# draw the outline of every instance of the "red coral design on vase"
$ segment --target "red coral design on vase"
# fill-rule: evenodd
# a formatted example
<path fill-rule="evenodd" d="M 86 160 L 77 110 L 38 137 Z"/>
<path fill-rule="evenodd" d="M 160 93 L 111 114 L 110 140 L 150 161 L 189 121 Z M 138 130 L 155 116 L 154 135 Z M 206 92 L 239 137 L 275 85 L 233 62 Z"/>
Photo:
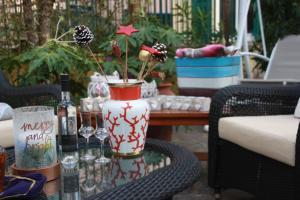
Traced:
<path fill-rule="evenodd" d="M 112 151 L 122 156 L 122 155 L 126 156 L 130 154 L 136 154 L 141 152 L 144 148 L 145 139 L 148 125 L 150 110 L 148 103 L 142 99 L 136 99 L 136 96 L 131 100 L 113 99 L 104 103 L 102 111 L 105 126 L 110 133 L 111 136 L 110 139 L 112 146 Z M 119 88 L 121 93 L 122 95 L 122 88 Z"/>
<path fill-rule="evenodd" d="M 112 126 L 108 127 L 108 130 L 111 135 L 115 141 L 115 144 L 117 145 L 111 145 L 113 150 L 114 149 L 117 153 L 118 152 L 120 151 L 120 147 L 121 143 L 126 141 L 124 138 L 123 140 L 124 134 L 116 134 L 115 131 L 115 127 L 121 125 L 117 122 L 118 118 L 119 117 L 113 117 L 113 122 L 111 119 L 111 113 L 113 112 L 109 111 L 108 112 L 106 116 L 105 115 L 105 120 Z"/>
<path fill-rule="evenodd" d="M 148 125 L 149 120 L 149 116 L 148 109 L 146 109 L 144 115 L 143 113 L 140 119 L 140 120 L 144 120 L 144 122 L 145 123 L 141 124 L 141 129 L 143 136 L 143 147 L 141 148 L 144 148 L 146 137 L 146 133 Z"/>
<path fill-rule="evenodd" d="M 130 180 L 136 180 L 146 175 L 147 175 L 147 166 L 145 162 L 143 157 L 139 158 L 141 159 L 137 159 L 133 161 L 132 166 L 133 166 L 132 168 L 136 170 L 130 170 L 129 172 L 129 176 Z M 136 168 L 134 167 L 135 165 L 136 167 Z"/>
<path fill-rule="evenodd" d="M 128 110 L 130 110 L 132 107 L 129 102 L 126 102 L 126 106 L 121 108 L 123 109 L 123 114 L 120 114 L 120 118 L 123 118 L 126 123 L 128 123 L 131 128 L 131 131 L 129 132 L 128 139 L 128 143 L 131 143 L 136 142 L 136 145 L 133 147 L 132 148 L 133 151 L 135 151 L 139 149 L 142 150 L 143 148 L 143 144 L 140 144 L 140 139 L 141 135 L 136 130 L 136 126 L 139 122 L 140 120 L 137 119 L 137 116 L 132 117 L 132 121 L 129 120 L 127 116 Z"/>
<path fill-rule="evenodd" d="M 122 170 L 121 164 L 118 159 L 112 159 L 112 170 L 111 174 L 113 177 L 111 181 L 111 184 L 115 187 L 117 186 L 117 182 L 120 178 L 121 179 L 126 181 L 126 174 L 127 174 L 126 172 Z M 116 173 L 115 171 L 116 169 Z"/>

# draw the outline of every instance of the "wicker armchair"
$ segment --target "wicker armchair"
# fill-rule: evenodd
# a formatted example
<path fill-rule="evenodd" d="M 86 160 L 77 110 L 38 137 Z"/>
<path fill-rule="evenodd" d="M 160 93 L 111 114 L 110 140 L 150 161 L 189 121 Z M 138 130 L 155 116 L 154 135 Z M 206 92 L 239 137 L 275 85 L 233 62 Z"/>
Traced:
<path fill-rule="evenodd" d="M 25 106 L 39 105 L 52 106 L 56 106 L 60 100 L 61 94 L 61 90 L 59 85 L 41 85 L 21 87 L 15 87 L 9 84 L 9 83 L 5 78 L 1 70 L 0 71 L 0 102 L 4 102 L 8 104 L 13 108 Z"/>
<path fill-rule="evenodd" d="M 208 182 L 210 186 L 214 188 L 217 194 L 221 192 L 221 189 L 234 188 L 243 190 L 255 195 L 257 199 L 268 200 L 285 200 L 300 199 L 300 137 L 297 137 L 295 148 L 295 166 L 293 167 L 286 164 L 254 152 L 219 137 L 219 120 L 224 117 L 237 116 L 253 116 L 268 115 L 293 114 L 298 100 L 300 96 L 300 86 L 288 86 L 239 85 L 233 86 L 222 89 L 216 93 L 212 100 L 209 117 L 209 150 L 208 173 Z M 300 130 L 298 129 L 297 135 L 299 135 Z"/>

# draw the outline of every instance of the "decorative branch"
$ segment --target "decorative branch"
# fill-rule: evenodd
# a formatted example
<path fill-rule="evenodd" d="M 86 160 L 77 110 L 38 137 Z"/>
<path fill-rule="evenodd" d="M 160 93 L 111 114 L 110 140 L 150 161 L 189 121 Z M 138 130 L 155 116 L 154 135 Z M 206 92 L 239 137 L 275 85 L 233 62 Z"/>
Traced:
<path fill-rule="evenodd" d="M 117 32 L 116 33 L 116 34 L 120 34 L 125 35 L 125 47 L 126 45 L 125 52 L 126 50 L 125 54 L 126 54 L 125 60 L 125 64 L 124 75 L 123 79 L 125 79 L 125 83 L 129 82 L 128 81 L 128 37 L 130 37 L 134 32 L 138 32 L 139 31 L 132 26 L 134 25 L 130 25 L 126 26 L 120 26 Z"/>
<path fill-rule="evenodd" d="M 125 43 L 126 47 L 126 51 L 125 54 L 126 52 L 125 63 L 125 71 L 124 69 L 125 73 L 125 81 L 127 84 L 128 80 L 128 38 L 126 35 Z"/>
<path fill-rule="evenodd" d="M 150 55 L 147 55 L 147 57 L 145 61 L 144 63 L 143 61 L 142 67 L 138 75 L 138 80 L 141 80 L 142 78 L 142 76 L 144 72 L 146 65 L 147 67 L 148 62 L 150 59 Z"/>
<path fill-rule="evenodd" d="M 138 80 L 144 80 L 146 76 L 148 76 L 154 69 L 157 64 L 161 62 L 165 62 L 167 60 L 167 56 L 166 45 L 165 45 L 161 43 L 157 42 L 151 47 L 150 47 L 143 45 L 139 54 L 139 59 L 144 62 L 143 63 L 142 67 L 139 73 Z M 146 64 L 148 67 L 146 73 L 144 74 L 143 75 L 145 68 Z"/>
<path fill-rule="evenodd" d="M 74 40 L 78 45 L 87 46 L 87 47 L 92 55 L 100 70 L 100 71 L 104 76 L 106 80 L 108 80 L 104 71 L 103 67 L 98 61 L 96 57 L 89 46 L 89 43 L 94 39 L 94 35 L 92 33 L 89 28 L 83 25 L 79 25 L 74 28 L 73 38 Z"/>
<path fill-rule="evenodd" d="M 57 39 L 57 36 L 60 23 L 62 21 L 62 17 L 60 17 L 58 21 L 56 26 L 55 39 Z"/>
<path fill-rule="evenodd" d="M 64 33 L 60 36 L 57 38 L 55 39 L 58 40 L 59 40 L 66 35 L 70 33 L 74 33 L 72 32 L 75 30 L 71 29 L 70 30 Z"/>
<path fill-rule="evenodd" d="M 150 62 L 147 70 L 145 74 L 143 75 L 141 80 L 144 80 L 145 78 L 146 77 L 153 71 L 158 63 L 159 62 L 151 62 L 151 65 Z"/>
<path fill-rule="evenodd" d="M 121 66 L 121 70 L 123 71 L 121 71 L 123 79 L 124 81 L 125 74 L 125 70 L 124 72 L 125 67 L 123 61 L 121 57 L 122 53 L 121 54 L 121 49 L 116 40 L 114 40 L 111 42 L 112 50 L 113 54 L 117 57 L 118 61 L 118 62 Z"/>
<path fill-rule="evenodd" d="M 90 52 L 93 57 L 93 58 L 97 64 L 99 69 L 100 69 L 100 71 L 102 74 L 102 76 L 103 74 L 106 80 L 107 81 L 108 81 L 107 77 L 103 69 L 105 68 L 98 62 L 98 61 L 91 49 L 87 44 L 87 48 L 88 48 Z"/>

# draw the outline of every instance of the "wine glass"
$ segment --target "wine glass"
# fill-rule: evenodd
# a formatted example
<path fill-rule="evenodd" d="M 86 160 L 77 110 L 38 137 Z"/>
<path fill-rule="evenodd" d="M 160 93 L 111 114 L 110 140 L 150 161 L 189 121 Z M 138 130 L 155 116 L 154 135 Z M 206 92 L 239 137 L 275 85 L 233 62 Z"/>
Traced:
<path fill-rule="evenodd" d="M 103 125 L 103 121 L 101 115 L 101 113 L 96 113 L 96 128 L 95 135 L 100 141 L 100 157 L 95 160 L 96 163 L 104 164 L 109 162 L 111 161 L 110 158 L 105 157 L 104 152 L 103 145 L 104 147 L 104 142 L 107 137 L 109 137 L 109 135 L 107 131 L 104 127 Z"/>
<path fill-rule="evenodd" d="M 100 172 L 101 176 L 100 180 L 97 185 L 97 187 L 101 192 L 107 190 L 111 189 L 113 187 L 110 181 L 109 182 L 110 176 L 109 176 L 111 173 L 111 165 L 110 165 L 111 163 L 104 165 L 100 165 Z"/>
<path fill-rule="evenodd" d="M 96 194 L 96 188 L 95 171 L 95 166 L 93 162 L 85 162 L 84 165 L 85 176 L 83 180 L 80 185 L 81 191 L 82 191 L 82 195 L 83 199 L 87 198 L 88 197 Z"/>
<path fill-rule="evenodd" d="M 81 111 L 80 114 L 81 122 L 81 126 L 79 129 L 79 134 L 85 138 L 86 139 L 85 148 L 85 155 L 80 158 L 82 160 L 86 161 L 90 161 L 95 159 L 95 156 L 93 155 L 88 151 L 89 137 L 93 135 L 95 131 L 93 127 L 91 125 L 91 112 L 89 112 Z"/>

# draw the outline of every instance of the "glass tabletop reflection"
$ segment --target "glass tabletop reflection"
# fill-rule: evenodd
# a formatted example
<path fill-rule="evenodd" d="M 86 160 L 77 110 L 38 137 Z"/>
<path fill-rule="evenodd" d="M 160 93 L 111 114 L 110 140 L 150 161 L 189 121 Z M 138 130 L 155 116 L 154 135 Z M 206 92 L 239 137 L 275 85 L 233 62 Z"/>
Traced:
<path fill-rule="evenodd" d="M 120 158 L 122 157 L 115 157 L 106 145 L 105 152 L 105 157 L 111 158 L 111 162 L 104 164 L 100 164 L 94 161 L 95 160 L 89 161 L 79 160 L 78 164 L 75 168 L 69 169 L 61 167 L 61 177 L 59 181 L 60 186 L 57 192 L 47 195 L 49 200 L 83 200 L 93 196 L 106 190 L 109 190 L 125 184 L 129 182 L 134 181 L 146 176 L 150 173 L 158 169 L 165 167 L 171 163 L 171 159 L 161 152 L 146 147 L 141 155 L 132 157 Z M 88 151 L 93 155 L 100 156 L 100 150 L 98 146 L 94 144 L 89 147 Z M 79 157 L 85 154 L 84 149 L 80 147 L 79 153 Z"/>

